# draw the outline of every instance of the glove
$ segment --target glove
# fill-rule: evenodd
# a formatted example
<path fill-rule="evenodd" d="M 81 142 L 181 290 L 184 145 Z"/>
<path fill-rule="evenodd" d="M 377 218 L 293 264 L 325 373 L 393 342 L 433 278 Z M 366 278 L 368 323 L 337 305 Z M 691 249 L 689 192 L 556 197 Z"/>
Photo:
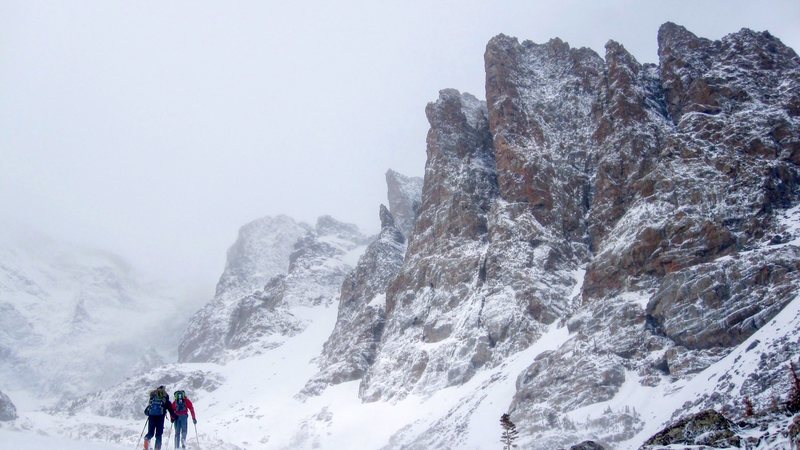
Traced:
<path fill-rule="evenodd" d="M 193 419 L 193 424 L 196 424 L 197 422 L 197 420 L 193 418 L 192 421 Z"/>

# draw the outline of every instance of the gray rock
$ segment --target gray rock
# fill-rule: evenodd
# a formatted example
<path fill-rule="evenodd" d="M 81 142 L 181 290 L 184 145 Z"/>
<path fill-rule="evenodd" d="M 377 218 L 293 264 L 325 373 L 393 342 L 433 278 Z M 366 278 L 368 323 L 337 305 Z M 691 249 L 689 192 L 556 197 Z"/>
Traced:
<path fill-rule="evenodd" d="M 411 236 L 421 204 L 421 197 L 422 193 L 423 179 L 418 177 L 408 177 L 390 169 L 386 173 L 386 179 L 388 190 L 387 196 L 389 204 L 389 210 L 394 218 L 397 226 L 403 234 L 406 239 Z"/>
<path fill-rule="evenodd" d="M 361 378 L 369 367 L 373 364 L 382 335 L 385 320 L 386 290 L 389 283 L 398 273 L 402 264 L 405 251 L 405 239 L 401 231 L 395 225 L 395 220 L 387 208 L 381 205 L 380 214 L 382 229 L 377 239 L 370 244 L 353 271 L 346 276 L 342 284 L 336 326 L 324 346 L 318 362 L 321 371 L 308 381 L 300 396 L 317 395 L 328 386 Z"/>
<path fill-rule="evenodd" d="M 236 311 L 238 301 L 260 289 L 274 276 L 286 273 L 289 268 L 291 255 L 295 248 L 295 243 L 310 231 L 310 227 L 285 216 L 260 218 L 241 227 L 238 238 L 228 251 L 228 256 L 225 269 L 218 282 L 214 299 L 193 316 L 180 342 L 178 352 L 179 362 L 199 362 L 212 361 L 218 358 L 224 350 L 226 337 L 229 331 L 229 325 Z"/>
<path fill-rule="evenodd" d="M 741 439 L 734 431 L 735 425 L 716 410 L 706 410 L 683 419 L 667 427 L 647 440 L 641 448 L 645 449 L 673 445 L 696 445 L 720 448 L 740 447 Z"/>
<path fill-rule="evenodd" d="M 564 417 L 568 411 L 613 398 L 629 373 L 649 387 L 693 375 L 716 362 L 771 320 L 793 297 L 799 287 L 797 235 L 783 213 L 800 202 L 800 57 L 771 35 L 744 30 L 714 41 L 699 38 L 669 22 L 659 30 L 659 65 L 641 64 L 617 42 L 607 43 L 605 59 L 588 49 L 575 49 L 557 38 L 540 45 L 500 35 L 490 41 L 485 52 L 487 103 L 449 89 L 425 109 L 430 123 L 422 202 L 403 266 L 388 288 L 385 325 L 376 360 L 362 379 L 361 396 L 367 401 L 433 391 L 470 380 L 477 371 L 497 365 L 514 352 L 529 347 L 550 323 L 563 322 L 574 336 L 555 351 L 538 357 L 520 376 L 511 406 L 523 437 L 542 434 L 523 443 L 531 448 L 553 448 L 593 437 Z M 635 413 L 612 411 L 602 419 L 620 431 L 597 438 L 610 445 L 631 438 L 644 424 Z M 404 433 L 397 442 L 437 445 L 455 437 L 458 426 L 442 422 L 416 437 Z M 777 356 L 758 370 L 769 380 L 776 371 Z M 469 411 L 453 410 L 467 421 Z"/>
<path fill-rule="evenodd" d="M 183 362 L 196 361 L 221 361 L 257 354 L 280 345 L 285 339 L 302 331 L 306 325 L 294 317 L 290 310 L 293 306 L 329 305 L 335 301 L 343 279 L 352 268 L 349 254 L 366 245 L 370 239 L 361 234 L 355 225 L 344 223 L 329 216 L 321 216 L 313 229 L 281 215 L 277 219 L 264 218 L 242 227 L 239 238 L 229 252 L 229 259 L 217 289 L 217 296 L 192 318 L 179 346 L 179 360 Z"/>
<path fill-rule="evenodd" d="M 571 446 L 569 450 L 606 450 L 606 447 L 594 441 L 585 441 L 578 444 Z"/>
<path fill-rule="evenodd" d="M 9 397 L 0 390 L 0 421 L 11 421 L 17 419 L 17 411 L 15 406 Z"/>
<path fill-rule="evenodd" d="M 698 265 L 668 274 L 662 280 L 656 293 L 648 305 L 647 311 L 656 326 L 676 343 L 691 349 L 705 349 L 717 347 L 732 347 L 742 342 L 771 318 L 796 296 L 796 289 L 800 281 L 800 248 L 792 247 L 754 251 L 735 259 L 719 259 L 713 262 Z"/>
<path fill-rule="evenodd" d="M 167 365 L 152 369 L 144 374 L 132 377 L 112 387 L 68 400 L 62 405 L 50 412 L 54 414 L 66 413 L 73 414 L 80 412 L 115 418 L 140 420 L 144 418 L 144 410 L 147 405 L 149 392 L 159 386 L 165 386 L 171 398 L 173 392 L 177 390 L 184 390 L 189 398 L 194 402 L 200 400 L 208 393 L 215 391 L 224 381 L 222 376 L 210 370 L 194 370 L 185 368 L 180 365 Z"/>

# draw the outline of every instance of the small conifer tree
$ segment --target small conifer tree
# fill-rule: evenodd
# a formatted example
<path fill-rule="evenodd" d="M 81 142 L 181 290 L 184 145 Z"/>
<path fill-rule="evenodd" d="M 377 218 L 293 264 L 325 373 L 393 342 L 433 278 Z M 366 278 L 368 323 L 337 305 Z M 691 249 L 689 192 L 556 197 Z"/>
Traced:
<path fill-rule="evenodd" d="M 503 450 L 510 450 L 513 448 L 518 447 L 513 443 L 518 437 L 518 431 L 515 424 L 511 420 L 509 414 L 506 413 L 501 416 L 500 422 L 503 429 L 501 436 L 501 441 L 504 445 Z"/>
<path fill-rule="evenodd" d="M 780 412 L 780 403 L 777 396 L 776 396 L 774 392 L 773 392 L 771 396 L 771 404 L 770 411 L 772 414 L 776 414 Z"/>
<path fill-rule="evenodd" d="M 787 408 L 790 412 L 795 413 L 800 412 L 800 379 L 795 368 L 794 364 L 790 362 L 791 388 L 788 400 L 786 404 Z"/>
<path fill-rule="evenodd" d="M 745 417 L 752 417 L 754 414 L 753 404 L 751 400 L 748 396 L 745 396 L 743 400 L 744 409 L 744 413 Z"/>

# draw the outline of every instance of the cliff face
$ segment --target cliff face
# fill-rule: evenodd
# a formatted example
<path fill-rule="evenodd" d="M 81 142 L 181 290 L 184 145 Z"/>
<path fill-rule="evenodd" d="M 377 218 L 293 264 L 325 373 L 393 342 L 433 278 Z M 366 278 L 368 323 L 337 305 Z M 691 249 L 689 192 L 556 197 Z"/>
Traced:
<path fill-rule="evenodd" d="M 418 177 L 409 177 L 390 169 L 386 173 L 388 208 L 393 217 L 396 226 L 403 234 L 406 238 L 412 234 L 417 216 L 419 212 L 423 179 Z"/>
<path fill-rule="evenodd" d="M 181 340 L 178 353 L 180 362 L 202 362 L 214 360 L 226 349 L 224 339 L 228 331 L 230 321 L 240 299 L 262 288 L 273 277 L 287 272 L 295 243 L 312 229 L 308 226 L 285 216 L 261 218 L 245 225 L 239 231 L 238 238 L 228 251 L 225 269 L 218 282 L 214 299 L 193 316 Z"/>
<path fill-rule="evenodd" d="M 386 295 L 387 285 L 397 274 L 402 265 L 405 248 L 405 239 L 394 218 L 387 208 L 381 204 L 380 215 L 382 229 L 377 239 L 371 242 L 353 270 L 345 278 L 341 286 L 336 323 L 335 327 L 325 344 L 318 362 L 320 372 L 308 382 L 302 392 L 303 396 L 320 394 L 327 386 L 362 378 L 366 370 L 374 363 L 378 346 L 382 337 L 386 313 Z"/>
<path fill-rule="evenodd" d="M 350 271 L 369 240 L 353 225 L 340 222 L 328 216 L 320 217 L 314 228 L 282 216 L 275 218 L 264 218 L 247 225 L 240 230 L 239 238 L 229 251 L 226 269 L 218 283 L 216 297 L 192 318 L 181 342 L 179 356 L 182 362 L 224 361 L 254 355 L 278 346 L 287 338 L 305 329 L 307 321 L 299 318 L 293 309 L 332 305 L 338 297 L 340 286 L 346 274 Z"/>
<path fill-rule="evenodd" d="M 363 375 L 360 392 L 365 401 L 402 397 L 466 383 L 481 369 L 499 366 L 509 356 L 532 345 L 550 326 L 566 325 L 571 336 L 558 349 L 539 355 L 519 376 L 509 410 L 527 436 L 539 436 L 531 445 L 550 448 L 603 433 L 576 426 L 566 413 L 615 398 L 625 383 L 654 387 L 687 379 L 721 359 L 763 326 L 795 298 L 800 281 L 800 250 L 793 242 L 791 208 L 797 205 L 800 176 L 800 58 L 773 36 L 744 29 L 715 42 L 700 38 L 670 22 L 659 30 L 659 65 L 641 64 L 618 43 L 608 42 L 604 59 L 589 49 L 574 49 L 558 39 L 540 45 L 500 35 L 489 42 L 486 53 L 486 103 L 449 89 L 425 109 L 430 125 L 422 200 L 402 266 L 387 286 L 385 316 L 377 349 L 351 377 Z M 642 418 L 629 411 L 609 412 L 603 421 L 625 425 L 600 437 L 609 443 L 631 438 L 645 426 Z M 454 437 L 433 426 L 414 443 L 432 445 Z M 750 397 L 767 396 L 767 383 L 748 388 Z M 784 369 L 775 364 L 759 369 L 772 374 Z"/>

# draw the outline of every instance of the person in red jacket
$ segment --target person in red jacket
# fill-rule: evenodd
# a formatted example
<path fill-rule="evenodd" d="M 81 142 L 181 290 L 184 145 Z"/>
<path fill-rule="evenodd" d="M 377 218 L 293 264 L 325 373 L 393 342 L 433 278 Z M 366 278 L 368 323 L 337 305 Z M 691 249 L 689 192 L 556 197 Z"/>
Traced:
<path fill-rule="evenodd" d="M 192 402 L 187 398 L 185 393 L 182 389 L 178 391 L 174 392 L 174 400 L 172 404 L 173 409 L 176 415 L 174 420 L 175 426 L 175 448 L 185 448 L 186 437 L 188 430 L 188 412 L 191 412 L 193 423 L 196 424 L 197 422 Z"/>

